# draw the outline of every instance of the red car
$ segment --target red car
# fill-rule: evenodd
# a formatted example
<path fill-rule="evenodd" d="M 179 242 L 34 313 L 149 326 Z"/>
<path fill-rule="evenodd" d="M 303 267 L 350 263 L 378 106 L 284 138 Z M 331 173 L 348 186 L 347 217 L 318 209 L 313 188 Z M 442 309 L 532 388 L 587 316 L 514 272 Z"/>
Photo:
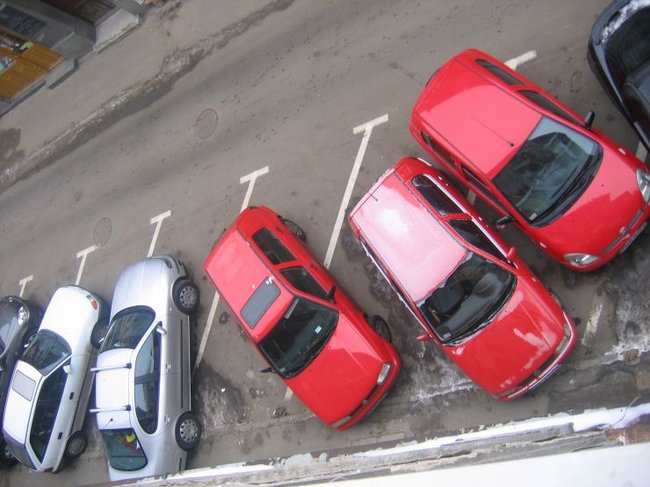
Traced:
<path fill-rule="evenodd" d="M 340 430 L 348 428 L 372 411 L 385 396 L 395 381 L 401 366 L 400 357 L 390 341 L 390 332 L 385 322 L 378 317 L 373 318 L 371 325 L 365 315 L 340 288 L 329 273 L 310 254 L 303 243 L 305 233 L 293 222 L 283 219 L 265 206 L 245 209 L 233 225 L 218 241 L 204 264 L 204 269 L 219 293 L 236 316 L 240 326 L 270 365 L 270 370 L 278 374 L 292 391 L 323 421 Z"/>
<path fill-rule="evenodd" d="M 593 112 L 583 121 L 566 106 L 494 58 L 473 48 L 451 59 L 434 74 L 417 101 L 413 110 L 410 129 L 415 139 L 454 176 L 468 186 L 502 216 L 497 222 L 498 227 L 514 221 L 530 238 L 553 258 L 571 269 L 585 271 L 601 266 L 623 251 L 645 227 L 649 212 L 650 176 L 642 162 L 592 127 Z"/>
<path fill-rule="evenodd" d="M 514 248 L 508 248 L 459 193 L 450 186 L 439 172 L 423 161 L 405 157 L 382 176 L 351 212 L 349 218 L 352 229 L 371 259 L 383 274 L 406 306 L 427 332 L 417 340 L 432 340 L 474 381 L 488 392 L 503 400 L 514 399 L 533 389 L 550 376 L 568 355 L 576 342 L 576 327 L 558 303 L 515 254 Z"/>

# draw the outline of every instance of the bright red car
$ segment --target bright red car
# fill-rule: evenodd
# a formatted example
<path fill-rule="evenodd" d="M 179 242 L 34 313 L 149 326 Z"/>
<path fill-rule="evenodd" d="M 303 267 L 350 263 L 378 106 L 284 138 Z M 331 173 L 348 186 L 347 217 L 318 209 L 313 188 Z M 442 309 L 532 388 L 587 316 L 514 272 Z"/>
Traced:
<path fill-rule="evenodd" d="M 294 223 L 282 218 L 265 206 L 245 209 L 233 225 L 218 241 L 204 264 L 204 269 L 221 296 L 236 316 L 241 327 L 270 365 L 270 369 L 281 377 L 292 391 L 323 421 L 340 430 L 350 427 L 371 411 L 385 396 L 395 381 L 401 366 L 399 354 L 390 342 L 390 332 L 385 322 L 378 316 L 369 321 L 323 267 L 311 256 L 302 241 L 306 234 Z"/>
<path fill-rule="evenodd" d="M 488 392 L 503 400 L 514 399 L 533 389 L 550 376 L 568 355 L 576 342 L 576 331 L 573 321 L 524 264 L 483 221 L 478 214 L 457 191 L 450 186 L 439 172 L 423 161 L 405 157 L 382 176 L 351 212 L 349 218 L 352 229 L 367 253 L 395 290 L 400 298 L 426 331 L 418 340 L 433 340 L 474 381 Z"/>
<path fill-rule="evenodd" d="M 642 162 L 592 127 L 593 112 L 583 121 L 566 106 L 494 58 L 473 48 L 463 52 L 450 60 L 435 73 L 421 94 L 413 110 L 410 129 L 415 139 L 454 176 L 468 186 L 502 216 L 497 222 L 499 226 L 513 221 L 538 245 L 552 257 L 570 269 L 586 271 L 601 266 L 623 251 L 642 232 L 649 214 L 650 176 Z"/>

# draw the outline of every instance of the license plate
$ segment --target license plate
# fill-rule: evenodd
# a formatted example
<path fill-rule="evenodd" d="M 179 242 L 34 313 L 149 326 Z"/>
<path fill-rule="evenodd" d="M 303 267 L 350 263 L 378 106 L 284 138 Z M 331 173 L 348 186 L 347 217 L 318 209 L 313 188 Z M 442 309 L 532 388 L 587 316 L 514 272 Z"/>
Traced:
<path fill-rule="evenodd" d="M 643 231 L 647 224 L 647 222 L 644 222 L 639 228 L 637 231 L 619 251 L 620 252 L 617 253 L 622 254 Z"/>

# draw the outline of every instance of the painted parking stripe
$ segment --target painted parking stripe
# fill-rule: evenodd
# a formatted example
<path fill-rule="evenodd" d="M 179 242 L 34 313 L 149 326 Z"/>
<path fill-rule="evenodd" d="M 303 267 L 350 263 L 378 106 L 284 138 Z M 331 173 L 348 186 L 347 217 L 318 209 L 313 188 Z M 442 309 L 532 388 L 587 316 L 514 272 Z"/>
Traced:
<path fill-rule="evenodd" d="M 513 58 L 509 60 L 504 63 L 509 67 L 514 70 L 516 70 L 518 66 L 525 63 L 535 59 L 537 57 L 537 53 L 534 49 L 519 56 Z"/>
<path fill-rule="evenodd" d="M 80 251 L 76 253 L 77 259 L 81 258 L 81 261 L 76 280 L 74 285 L 79 285 L 82 277 L 87 257 L 91 253 L 99 248 L 95 245 L 87 248 Z"/>
<path fill-rule="evenodd" d="M 156 225 L 150 246 L 146 257 L 152 257 L 159 235 L 160 230 L 163 220 L 169 218 L 172 214 L 171 209 L 165 212 L 151 218 L 150 220 L 150 224 L 155 224 Z"/>
<path fill-rule="evenodd" d="M 647 150 L 644 145 L 640 142 L 639 143 L 637 147 L 636 156 L 636 157 L 644 163 L 647 156 Z"/>
<path fill-rule="evenodd" d="M 202 360 L 207 342 L 214 320 L 216 312 L 220 299 L 219 293 L 215 291 L 213 299 L 204 330 L 199 347 L 194 365 L 194 370 L 196 370 L 200 364 Z M 240 178 L 240 184 L 248 183 L 248 187 L 240 210 L 240 214 L 249 205 L 255 183 L 259 177 L 268 173 L 269 171 L 269 166 L 264 167 L 254 171 Z"/>
<path fill-rule="evenodd" d="M 372 132 L 375 127 L 384 123 L 388 122 L 388 113 L 375 119 L 358 126 L 353 129 L 353 134 L 364 133 L 343 197 L 328 247 L 324 261 L 324 267 L 329 268 L 340 233 L 344 218 L 345 212 L 349 202 L 368 144 Z"/>
<path fill-rule="evenodd" d="M 19 297 L 22 298 L 24 297 L 24 292 L 27 284 L 32 281 L 34 277 L 33 275 L 30 275 L 20 280 L 19 281 L 19 285 L 20 289 L 19 293 Z"/>

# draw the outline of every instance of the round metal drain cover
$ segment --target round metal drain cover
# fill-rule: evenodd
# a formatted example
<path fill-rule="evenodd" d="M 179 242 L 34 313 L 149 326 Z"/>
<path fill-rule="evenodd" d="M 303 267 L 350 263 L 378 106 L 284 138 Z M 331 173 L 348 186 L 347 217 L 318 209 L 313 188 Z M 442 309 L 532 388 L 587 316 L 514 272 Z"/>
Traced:
<path fill-rule="evenodd" d="M 205 139 L 211 136 L 215 131 L 217 126 L 218 118 L 217 112 L 213 109 L 209 108 L 202 111 L 197 118 L 194 125 L 194 128 L 199 138 Z"/>
<path fill-rule="evenodd" d="M 112 221 L 107 217 L 103 217 L 105 218 L 100 219 L 96 225 L 94 231 L 93 236 L 95 244 L 99 247 L 103 246 L 108 242 L 111 236 L 112 232 Z"/>

